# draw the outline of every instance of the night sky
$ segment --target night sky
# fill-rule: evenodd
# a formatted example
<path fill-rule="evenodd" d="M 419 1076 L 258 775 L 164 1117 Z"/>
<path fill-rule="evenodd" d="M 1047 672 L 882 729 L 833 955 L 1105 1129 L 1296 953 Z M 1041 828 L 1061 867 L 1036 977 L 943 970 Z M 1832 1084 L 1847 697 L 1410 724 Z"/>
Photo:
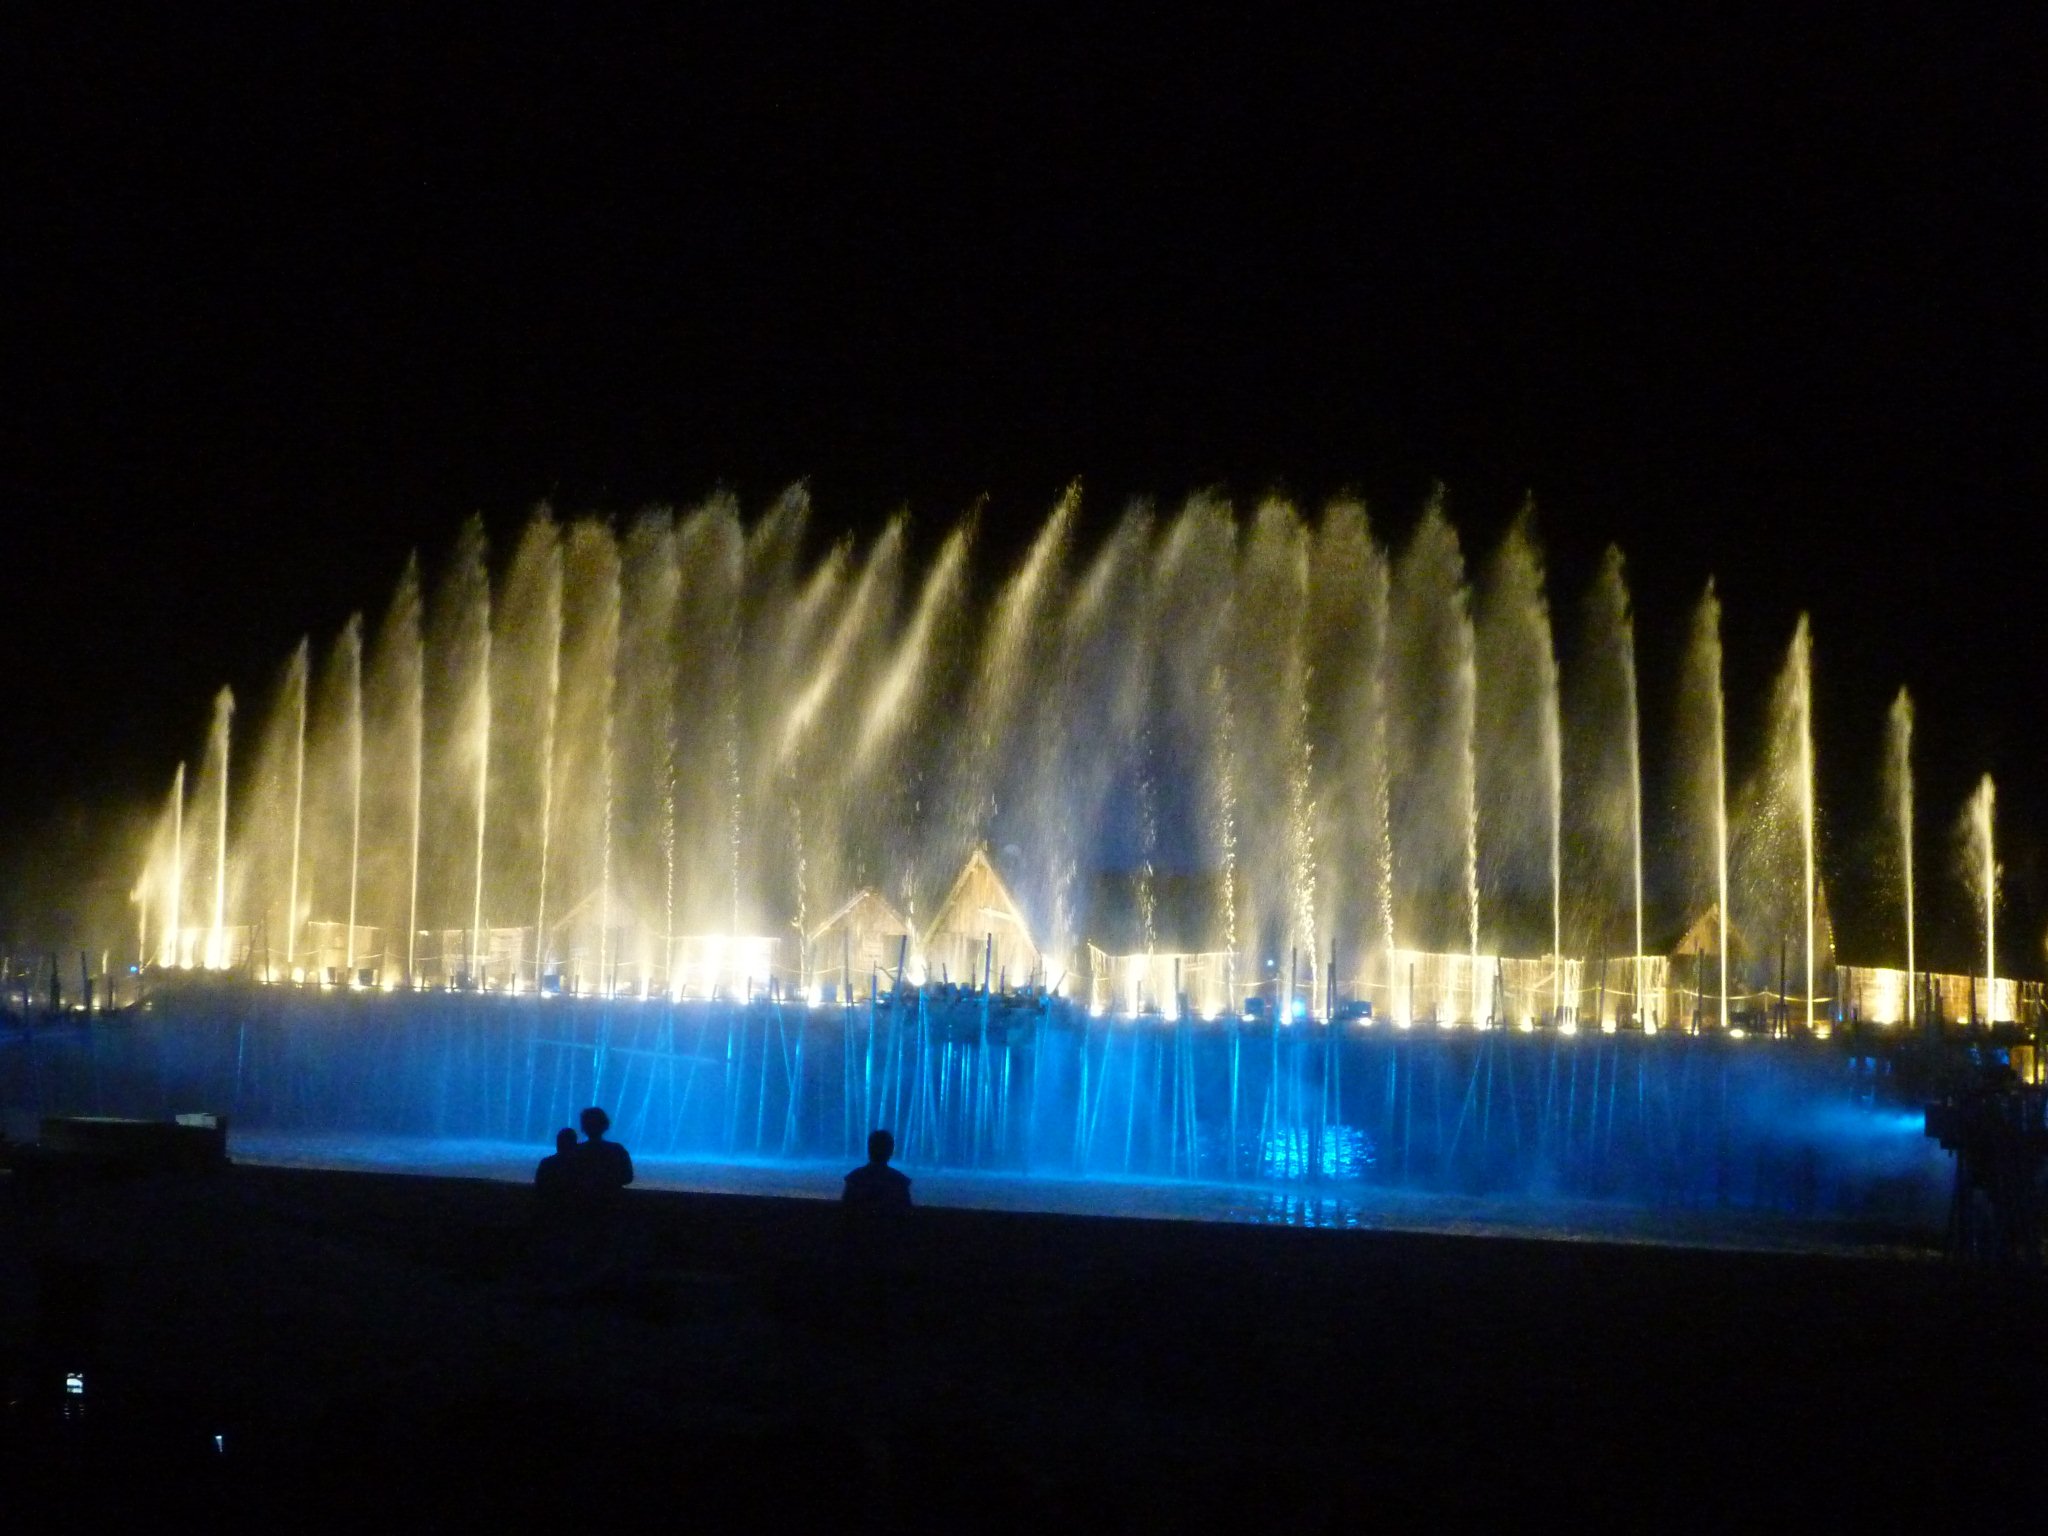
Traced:
<path fill-rule="evenodd" d="M 928 537 L 985 494 L 983 557 L 996 569 L 1076 476 L 1097 531 L 1135 494 L 1287 491 L 1308 508 L 1352 487 L 1397 545 L 1440 478 L 1475 564 L 1533 492 L 1565 640 L 1602 546 L 1622 543 L 1636 584 L 1649 750 L 1657 750 L 1689 606 L 1711 572 L 1728 604 L 1732 745 L 1755 741 L 1771 672 L 1802 608 L 1815 618 L 1828 859 L 1848 871 L 1872 839 L 1884 705 L 1902 681 L 1919 699 L 1924 814 L 1945 824 L 1982 770 L 1998 775 L 2012 938 L 2005 968 L 2039 975 L 2048 779 L 2033 755 L 2044 646 L 2032 535 L 2044 509 L 2041 131 L 2048 58 L 2039 8 L 1959 8 L 1771 8 L 1739 27 L 1719 9 L 1660 8 L 1654 21 L 1436 7 L 1310 23 L 1243 9 L 1014 8 L 693 9 L 657 28 L 576 7 L 113 12 L 55 5 L 1 18 L 0 515 L 7 532 L 0 898 L 11 942 L 32 937 L 45 880 L 91 842 L 92 809 L 154 799 L 202 738 L 214 689 L 260 698 L 295 641 L 382 606 L 409 550 L 436 562 L 472 510 L 505 542 L 534 504 L 618 514 L 731 486 L 750 507 L 808 477 L 822 535 L 910 506 Z"/>

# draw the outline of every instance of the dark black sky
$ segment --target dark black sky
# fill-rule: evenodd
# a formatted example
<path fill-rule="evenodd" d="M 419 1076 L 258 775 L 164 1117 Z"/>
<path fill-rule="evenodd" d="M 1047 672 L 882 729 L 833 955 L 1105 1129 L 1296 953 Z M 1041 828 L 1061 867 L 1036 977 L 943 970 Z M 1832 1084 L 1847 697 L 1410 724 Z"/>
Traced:
<path fill-rule="evenodd" d="M 1618 23 L 1607 9 L 1360 8 L 1276 21 L 1262 7 L 1143 10 L 689 7 L 655 25 L 606 9 L 288 7 L 139 13 L 11 6 L 0 21 L 6 235 L 0 238 L 0 505 L 8 546 L 0 818 L 17 855 L 64 806 L 155 793 L 201 737 L 213 688 L 259 689 L 297 636 L 381 603 L 409 548 L 435 558 L 473 509 L 504 534 L 543 496 L 566 513 L 691 500 L 723 482 L 753 502 L 808 476 L 824 523 L 867 527 L 904 501 L 935 526 L 983 492 L 998 553 L 1077 475 L 1100 522 L 1134 493 L 1362 490 L 1398 540 L 1436 477 L 1478 552 L 1534 491 L 1562 608 L 1572 605 L 1608 539 L 1631 554 L 1654 714 L 1689 603 L 1711 571 L 1729 603 L 1736 729 L 1761 710 L 1766 676 L 1802 607 L 1816 619 L 1832 840 L 1862 837 L 1884 703 L 1901 681 L 1921 698 L 1928 812 L 1946 817 L 1984 768 L 2002 778 L 2016 893 L 2037 884 L 2044 777 L 2033 756 L 2044 649 L 2032 535 L 2044 508 L 2041 83 L 2048 73 L 2038 8 L 1770 8 L 1741 24 L 1719 6 Z"/>

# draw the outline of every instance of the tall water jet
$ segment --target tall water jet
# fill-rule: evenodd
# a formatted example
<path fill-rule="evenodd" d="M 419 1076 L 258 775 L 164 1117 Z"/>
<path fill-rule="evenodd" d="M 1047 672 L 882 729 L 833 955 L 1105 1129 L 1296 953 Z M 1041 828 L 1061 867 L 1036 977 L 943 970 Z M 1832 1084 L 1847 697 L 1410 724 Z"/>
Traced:
<path fill-rule="evenodd" d="M 424 747 L 419 917 L 438 941 L 427 962 L 445 980 L 475 982 L 481 957 L 484 853 L 488 832 L 489 751 L 492 709 L 490 678 L 492 596 L 487 566 L 487 541 L 480 516 L 464 523 L 430 608 L 425 633 Z"/>
<path fill-rule="evenodd" d="M 946 842 L 932 862 L 937 878 L 949 881 L 971 848 L 995 832 L 1016 756 L 1010 744 L 1022 741 L 1030 689 L 1037 676 L 1053 668 L 1058 633 L 1055 621 L 1080 504 L 1079 484 L 1068 486 L 1016 572 L 1005 582 L 984 631 L 947 782 Z"/>
<path fill-rule="evenodd" d="M 407 959 L 406 970 L 408 984 L 416 984 L 417 970 L 416 944 L 419 933 L 419 895 L 425 767 L 425 703 L 424 696 L 425 650 L 423 634 L 418 634 L 415 641 L 413 675 L 418 684 L 411 697 L 412 738 L 411 817 L 410 821 Z"/>
<path fill-rule="evenodd" d="M 1324 948 L 1340 941 L 1354 969 L 1368 956 L 1392 950 L 1392 891 L 1386 799 L 1386 652 L 1389 573 L 1385 556 L 1372 539 L 1364 507 L 1341 500 L 1327 507 L 1315 535 L 1309 566 L 1308 654 L 1309 742 L 1313 747 L 1315 888 Z M 1371 970 L 1353 970 L 1363 979 Z"/>
<path fill-rule="evenodd" d="M 492 829 L 487 859 L 490 914 L 498 922 L 529 920 L 538 939 L 531 955 L 522 942 L 503 957 L 510 970 L 502 982 L 516 990 L 523 988 L 529 963 L 536 983 L 546 968 L 550 888 L 548 855 L 555 826 L 553 764 L 559 689 L 563 573 L 559 531 L 547 508 L 542 506 L 524 530 L 492 603 L 491 681 L 494 697 L 521 704 L 497 711 L 491 728 L 490 798 Z"/>
<path fill-rule="evenodd" d="M 1161 668 L 1149 639 L 1158 620 L 1151 556 L 1153 517 L 1149 505 L 1130 506 L 1077 583 L 1062 620 L 1055 676 L 1047 693 L 1047 725 L 1037 733 L 1033 820 L 1051 827 L 1056 841 L 1053 874 L 1051 941 L 1045 948 L 1048 985 L 1077 968 L 1083 916 L 1108 917 L 1084 912 L 1071 892 L 1091 854 L 1107 868 L 1133 868 L 1134 925 L 1097 927 L 1097 934 L 1152 954 L 1161 942 L 1157 883 L 1162 827 L 1151 707 Z M 1055 722 L 1078 717 L 1094 720 L 1094 751 L 1075 755 Z"/>
<path fill-rule="evenodd" d="M 967 674 L 969 648 L 963 641 L 971 604 L 968 561 L 979 519 L 972 510 L 944 538 L 906 618 L 892 636 L 873 636 L 872 660 L 848 680 L 847 701 L 857 709 L 851 761 L 841 758 L 842 808 L 835 813 L 846 832 L 842 857 L 861 873 L 857 880 L 911 904 L 924 873 L 923 847 L 924 770 L 951 729 L 941 706 Z M 1047 742 L 1042 730 L 1029 733 L 1015 768 L 1020 782 L 1013 806 L 1029 829 L 1011 835 L 1038 857 L 1031 870 L 1011 873 L 1040 877 L 1040 886 L 1024 889 L 1020 899 L 1035 898 L 1043 936 L 1058 928 L 1066 906 L 1058 875 L 1064 819 L 1040 815 L 1039 786 Z M 1041 695 L 1030 703 L 1048 712 L 1059 687 L 1058 668 L 1048 665 L 1042 677 Z M 800 914 L 800 931 L 809 923 L 808 913 Z"/>
<path fill-rule="evenodd" d="M 1297 980 L 1276 973 L 1294 952 L 1321 953 L 1316 931 L 1313 827 L 1310 820 L 1312 760 L 1307 732 L 1310 678 L 1304 630 L 1310 595 L 1310 541 L 1293 507 L 1275 498 L 1260 505 L 1241 548 L 1236 583 L 1235 629 L 1225 654 L 1236 726 L 1231 744 L 1242 781 L 1259 792 L 1240 796 L 1240 855 L 1247 906 L 1247 938 L 1273 975 L 1275 1009 L 1288 1008 Z"/>
<path fill-rule="evenodd" d="M 1473 964 L 1465 991 L 1476 1004 L 1479 919 L 1475 638 L 1462 549 L 1445 515 L 1439 490 L 1395 566 L 1391 585 L 1389 749 L 1391 838 L 1398 880 L 1394 905 L 1407 930 L 1396 935 L 1407 948 L 1443 951 L 1467 948 Z"/>
<path fill-rule="evenodd" d="M 490 661 L 489 631 L 487 625 L 483 631 L 481 674 L 475 696 L 473 752 L 476 760 L 476 788 L 475 811 L 476 841 L 474 889 L 470 928 L 473 946 L 482 947 L 482 911 L 488 803 L 488 767 L 491 718 Z M 470 975 L 474 977 L 481 956 L 473 949 Z"/>
<path fill-rule="evenodd" d="M 293 656 L 290 687 L 294 697 L 295 717 L 293 768 L 292 821 L 289 882 L 286 915 L 286 964 L 288 969 L 296 964 L 296 944 L 299 926 L 299 897 L 300 867 L 303 843 L 306 743 L 310 687 L 310 637 L 302 639 Z"/>
<path fill-rule="evenodd" d="M 960 524 L 946 538 L 919 595 L 908 624 L 899 635 L 860 714 L 851 767 L 856 778 L 867 778 L 898 736 L 913 724 L 924 680 L 934 664 L 933 644 L 966 594 L 967 557 L 973 524 L 971 519 Z"/>
<path fill-rule="evenodd" d="M 184 873 L 183 813 L 185 793 L 186 764 L 182 761 L 176 766 L 170 797 L 171 846 L 168 878 L 165 885 L 166 894 L 162 957 L 160 963 L 168 968 L 179 965 L 182 928 L 182 892 Z"/>
<path fill-rule="evenodd" d="M 627 914 L 619 955 L 642 996 L 652 995 L 666 971 L 669 936 L 673 934 L 673 815 L 677 684 L 676 644 L 681 590 L 678 538 L 673 516 L 665 510 L 637 517 L 620 543 L 621 597 L 614 708 L 614 903 Z"/>
<path fill-rule="evenodd" d="M 1203 882 L 1213 891 L 1202 948 L 1218 950 L 1225 956 L 1224 996 L 1233 1009 L 1242 1004 L 1243 941 L 1238 886 L 1240 788 L 1232 745 L 1236 734 L 1235 703 L 1226 650 L 1234 624 L 1236 530 L 1227 505 L 1207 495 L 1191 498 L 1168 528 L 1155 562 L 1153 602 L 1159 625 L 1160 703 L 1151 736 L 1152 760 L 1140 770 L 1151 774 L 1160 764 L 1177 765 L 1187 788 L 1175 802 L 1154 805 L 1155 813 L 1175 819 L 1197 867 L 1214 875 Z"/>
<path fill-rule="evenodd" d="M 1888 718 L 1886 768 L 1887 785 L 1893 808 L 1900 863 L 1902 916 L 1906 963 L 1905 1018 L 1909 1026 L 1916 1022 L 1918 983 L 1915 924 L 1914 851 L 1915 808 L 1911 758 L 1914 711 L 1909 691 L 1901 687 L 1890 708 Z"/>
<path fill-rule="evenodd" d="M 851 590 L 838 595 L 840 603 L 806 679 L 781 717 L 775 746 L 777 777 L 788 776 L 803 819 L 808 878 L 815 878 L 829 892 L 849 891 L 886 880 L 870 830 L 849 796 L 850 782 L 839 766 L 838 743 L 857 738 L 864 691 L 858 684 L 884 667 L 889 639 L 901 599 L 908 532 L 907 516 L 893 517 L 871 549 Z M 834 754 L 829 770 L 815 758 L 821 752 Z"/>
<path fill-rule="evenodd" d="M 215 777 L 216 801 L 212 919 L 208 943 L 207 968 L 218 969 L 226 966 L 226 917 L 229 779 L 230 775 L 230 736 L 234 702 L 232 691 L 224 686 L 216 697 L 209 753 L 209 770 Z"/>
<path fill-rule="evenodd" d="M 1476 720 L 1477 674 L 1472 628 L 1468 620 L 1463 629 L 1464 650 L 1454 677 L 1461 737 L 1459 790 L 1463 805 L 1465 836 L 1463 863 L 1467 912 L 1469 1017 L 1474 1023 L 1481 1019 L 1479 954 L 1480 936 L 1479 835 L 1477 787 Z"/>
<path fill-rule="evenodd" d="M 540 985 L 548 959 L 547 878 L 553 820 L 555 746 L 559 711 L 561 670 L 562 588 L 562 567 L 559 543 L 550 537 L 540 645 L 544 655 L 541 722 L 539 838 L 536 907 L 536 987 Z"/>
<path fill-rule="evenodd" d="M 1624 671 L 1626 710 L 1626 738 L 1629 770 L 1629 801 L 1634 929 L 1633 1004 L 1638 1021 L 1645 1019 L 1643 966 L 1645 958 L 1643 826 L 1640 715 L 1632 615 L 1628 612 L 1624 593 L 1623 621 L 1620 633 L 1620 655 Z M 1619 551 L 1613 551 L 1618 567 Z"/>
<path fill-rule="evenodd" d="M 364 727 L 362 898 L 365 924 L 380 932 L 379 981 L 388 986 L 418 978 L 419 906 L 426 774 L 425 683 L 421 590 L 417 560 L 409 559 L 372 643 L 365 649 L 361 692 Z"/>
<path fill-rule="evenodd" d="M 1685 818 L 1681 825 L 1681 848 L 1694 855 L 1686 872 L 1688 893 L 1696 900 L 1710 893 L 1715 913 L 1718 972 L 1717 1024 L 1724 1031 L 1730 1027 L 1730 850 L 1725 701 L 1720 605 L 1714 582 L 1710 579 L 1694 613 L 1680 693 L 1677 772 Z M 1693 970 L 1697 979 L 1699 956 L 1695 947 Z M 1702 870 L 1697 852 L 1706 854 Z"/>
<path fill-rule="evenodd" d="M 1995 790 L 1992 775 L 1985 773 L 1966 808 L 1966 821 L 1976 893 L 1980 902 L 1984 951 L 1984 1007 L 1982 1019 L 1987 1024 L 1996 1022 L 1995 984 L 1996 972 L 1995 917 L 1999 874 L 1995 851 Z"/>
<path fill-rule="evenodd" d="M 1645 953 L 1641 734 L 1632 612 L 1622 553 L 1610 545 L 1586 600 L 1584 637 L 1578 664 L 1568 673 L 1565 780 L 1575 786 L 1567 811 L 1571 830 L 1566 839 L 1567 943 L 1577 940 L 1581 954 L 1607 956 L 1622 942 L 1636 958 Z M 1650 1028 L 1643 961 L 1631 961 L 1630 1003 L 1639 1024 Z M 1624 936 L 1613 929 L 1617 916 L 1629 923 Z"/>
<path fill-rule="evenodd" d="M 1477 759 L 1480 841 L 1486 852 L 1484 884 L 1502 937 L 1534 945 L 1540 924 L 1551 968 L 1550 1017 L 1568 1026 L 1563 993 L 1562 885 L 1562 744 L 1558 674 L 1541 554 L 1535 539 L 1533 509 L 1525 506 L 1490 564 L 1477 625 Z"/>
<path fill-rule="evenodd" d="M 1799 1019 L 1810 1029 L 1818 1022 L 1816 980 L 1821 944 L 1818 904 L 1814 751 L 1812 730 L 1810 625 L 1802 614 L 1771 693 L 1763 759 L 1741 788 L 1734 817 L 1734 882 L 1744 893 L 1750 936 L 1776 941 L 1777 973 L 1757 978 L 1776 999 L 1774 1027 L 1789 1028 Z M 1804 983 L 1805 997 L 1798 1017 L 1792 1012 L 1792 987 Z M 1767 959 L 1768 948 L 1752 960 Z"/>
<path fill-rule="evenodd" d="M 297 904 L 300 867 L 306 721 L 304 698 L 310 646 L 304 641 L 293 648 L 261 713 L 239 730 L 227 847 L 227 915 L 236 941 L 255 976 L 270 978 L 275 958 L 293 948 L 295 927 L 290 914 Z"/>
<path fill-rule="evenodd" d="M 739 697 L 780 702 L 814 668 L 821 637 L 831 633 L 854 576 L 852 539 L 837 539 L 813 570 L 799 578 L 793 546 L 801 533 L 803 504 L 786 501 L 743 537 L 735 508 L 723 502 L 692 515 L 678 532 L 684 602 L 677 650 L 683 665 L 706 677 L 712 708 L 687 712 L 678 730 L 678 816 L 687 852 L 679 857 L 678 921 L 701 932 L 724 928 L 738 907 L 737 887 L 719 880 L 736 814 L 750 876 L 747 897 L 752 912 L 809 912 L 820 883 L 811 861 L 817 780 L 780 752 L 782 713 L 777 706 L 740 710 Z M 731 593 L 722 611 L 705 593 Z M 821 893 L 833 901 L 849 894 L 833 889 Z"/>
<path fill-rule="evenodd" d="M 582 991 L 608 992 L 613 982 L 610 812 L 613 786 L 612 735 L 621 606 L 619 549 L 610 528 L 587 518 L 569 527 L 563 549 L 564 588 L 560 654 L 560 702 L 553 753 L 553 826 L 549 868 L 550 910 L 560 909 L 544 947 L 552 949 L 557 933 L 566 941 L 568 963 L 563 972 Z"/>
<path fill-rule="evenodd" d="M 343 631 L 341 646 L 347 693 L 347 719 L 350 789 L 350 827 L 349 888 L 346 939 L 345 976 L 351 986 L 357 979 L 357 935 L 362 843 L 364 768 L 364 727 L 362 693 L 362 644 L 360 615 L 352 615 Z"/>
<path fill-rule="evenodd" d="M 1815 846 L 1815 791 L 1813 749 L 1810 627 L 1807 615 L 1801 614 L 1795 631 L 1791 656 L 1798 751 L 1798 800 L 1802 849 L 1802 889 L 1805 938 L 1805 1024 L 1810 1033 L 1815 1027 L 1815 919 L 1816 895 Z"/>
<path fill-rule="evenodd" d="M 1369 701 L 1370 738 L 1373 767 L 1370 807 L 1376 886 L 1381 921 L 1380 937 L 1387 966 L 1391 966 L 1397 928 L 1395 912 L 1395 866 L 1392 828 L 1390 731 L 1388 727 L 1389 671 L 1390 568 L 1383 554 L 1377 559 L 1373 601 L 1368 608 L 1366 631 L 1376 659 Z"/>

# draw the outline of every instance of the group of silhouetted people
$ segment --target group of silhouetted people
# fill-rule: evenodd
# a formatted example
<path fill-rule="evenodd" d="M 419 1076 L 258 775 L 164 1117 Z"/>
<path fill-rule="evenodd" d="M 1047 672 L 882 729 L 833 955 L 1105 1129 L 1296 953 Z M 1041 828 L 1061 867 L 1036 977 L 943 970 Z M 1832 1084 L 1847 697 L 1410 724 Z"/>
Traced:
<path fill-rule="evenodd" d="M 611 1120 L 603 1109 L 595 1106 L 582 1110 L 579 1120 L 585 1139 L 579 1142 L 575 1131 L 565 1127 L 556 1133 L 556 1151 L 539 1162 L 534 1179 L 534 1188 L 548 1203 L 566 1208 L 602 1202 L 633 1182 L 634 1172 L 630 1155 L 623 1145 L 606 1139 Z"/>
<path fill-rule="evenodd" d="M 539 1161 L 534 1174 L 527 1263 L 533 1297 L 549 1302 L 650 1308 L 648 1315 L 666 1315 L 674 1304 L 674 1279 L 651 1261 L 651 1227 L 627 1219 L 625 1190 L 636 1176 L 628 1149 L 608 1137 L 610 1117 L 596 1105 L 580 1112 L 581 1140 L 571 1128 L 557 1131 L 555 1151 Z M 848 1322 L 870 1339 L 886 1342 L 899 1320 L 891 1299 L 907 1263 L 903 1252 L 912 1204 L 910 1179 L 890 1165 L 896 1144 L 890 1131 L 876 1128 L 867 1138 L 868 1161 L 844 1175 L 839 1240 Z"/>
<path fill-rule="evenodd" d="M 635 1180 L 630 1153 L 622 1144 L 606 1139 L 611 1123 L 606 1110 L 593 1106 L 582 1111 L 578 1119 L 584 1138 L 579 1142 L 576 1131 L 565 1127 L 556 1132 L 556 1152 L 541 1159 L 535 1171 L 534 1188 L 551 1207 L 571 1208 L 604 1202 Z M 896 1147 L 890 1131 L 878 1128 L 867 1137 L 868 1162 L 845 1175 L 841 1200 L 848 1207 L 875 1210 L 901 1210 L 911 1208 L 911 1179 L 889 1165 Z"/>

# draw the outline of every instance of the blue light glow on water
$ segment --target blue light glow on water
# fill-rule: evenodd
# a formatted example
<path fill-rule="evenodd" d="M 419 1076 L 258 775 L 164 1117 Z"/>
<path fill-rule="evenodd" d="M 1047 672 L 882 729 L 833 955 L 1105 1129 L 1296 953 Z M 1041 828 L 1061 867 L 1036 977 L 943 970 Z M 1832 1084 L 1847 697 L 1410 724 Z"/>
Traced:
<path fill-rule="evenodd" d="M 1821 1045 L 1662 1036 L 1377 1029 L 1149 1019 L 1104 1027 L 1065 1007 L 996 1009 L 932 999 L 850 1009 L 363 994 L 313 998 L 281 989 L 221 988 L 109 1023 L 16 1035 L 0 1053 L 0 1100 L 18 1137 L 42 1114 L 225 1112 L 235 1157 L 526 1178 L 554 1133 L 587 1104 L 605 1104 L 648 1184 L 830 1198 L 874 1125 L 889 1126 L 924 1198 L 940 1203 L 1312 1225 L 1551 1230 L 1569 1209 L 1568 1229 L 1622 1237 L 1779 1217 L 1939 1230 L 1951 1169 L 1910 1108 L 1880 1101 L 1856 1058 Z"/>

